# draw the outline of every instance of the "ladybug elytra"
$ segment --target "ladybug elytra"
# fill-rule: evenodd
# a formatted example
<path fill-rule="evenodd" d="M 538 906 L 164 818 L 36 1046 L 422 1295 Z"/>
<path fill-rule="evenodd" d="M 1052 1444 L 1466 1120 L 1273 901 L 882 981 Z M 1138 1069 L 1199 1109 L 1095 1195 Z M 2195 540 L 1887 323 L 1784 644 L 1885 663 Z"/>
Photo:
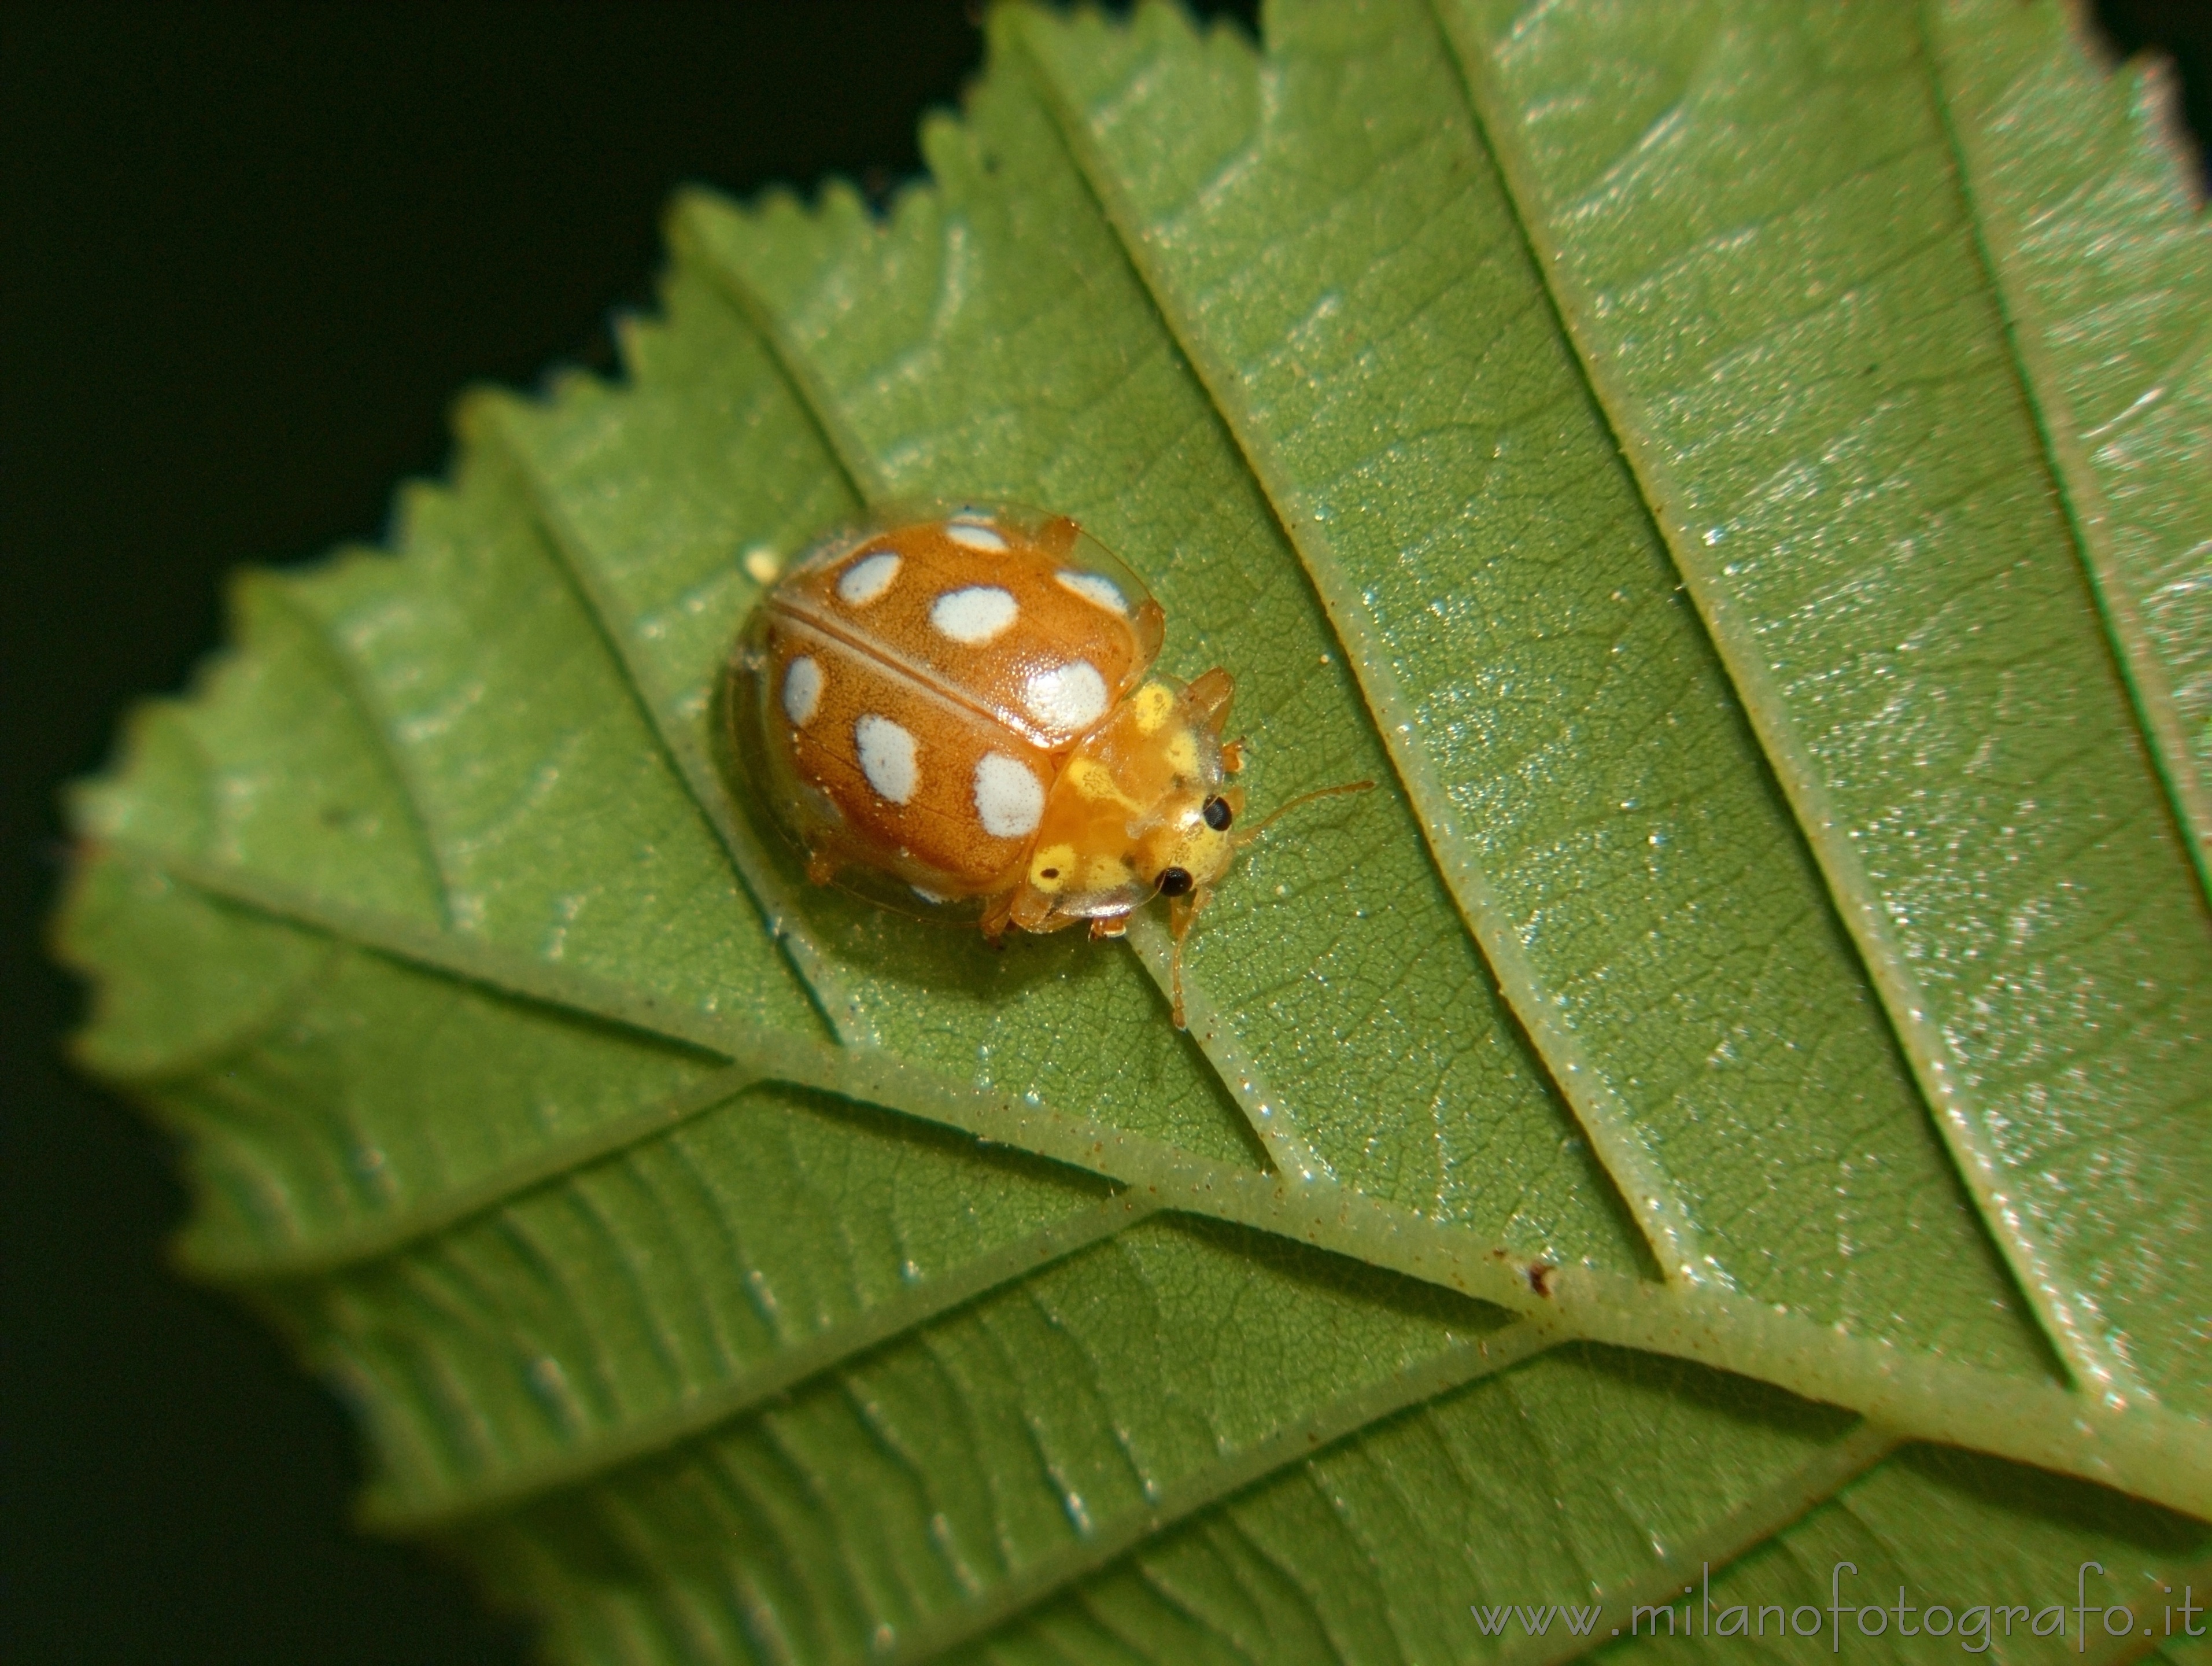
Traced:
<path fill-rule="evenodd" d="M 1234 684 L 1218 667 L 1185 684 L 1151 672 L 1164 638 L 1164 613 L 1135 575 L 1072 519 L 999 506 L 892 513 L 816 542 L 766 591 L 732 657 L 729 706 L 738 748 L 776 816 L 807 850 L 809 879 L 824 884 L 849 866 L 890 876 L 930 904 L 981 899 L 982 931 L 995 940 L 1011 926 L 1042 933 L 1087 921 L 1094 939 L 1122 935 L 1131 915 L 1157 893 L 1171 898 L 1173 1021 L 1182 1027 L 1182 950 L 1194 918 L 1252 832 L 1235 831 L 1244 794 L 1227 780 L 1243 767 L 1242 742 L 1222 739 Z"/>

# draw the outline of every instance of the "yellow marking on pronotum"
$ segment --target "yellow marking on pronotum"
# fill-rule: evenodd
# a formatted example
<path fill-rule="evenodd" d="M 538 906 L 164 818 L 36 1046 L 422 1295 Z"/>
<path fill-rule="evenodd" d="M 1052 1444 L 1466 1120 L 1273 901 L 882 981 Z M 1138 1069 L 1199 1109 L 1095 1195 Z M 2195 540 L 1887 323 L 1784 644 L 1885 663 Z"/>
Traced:
<path fill-rule="evenodd" d="M 1041 891 L 1056 894 L 1066 886 L 1068 876 L 1076 865 L 1076 853 L 1072 844 L 1061 843 L 1040 851 L 1033 860 L 1030 873 L 1030 883 Z"/>
<path fill-rule="evenodd" d="M 1177 703 L 1173 693 L 1162 684 L 1148 683 L 1139 689 L 1132 697 L 1133 712 L 1139 733 L 1148 735 L 1157 733 L 1168 720 Z"/>

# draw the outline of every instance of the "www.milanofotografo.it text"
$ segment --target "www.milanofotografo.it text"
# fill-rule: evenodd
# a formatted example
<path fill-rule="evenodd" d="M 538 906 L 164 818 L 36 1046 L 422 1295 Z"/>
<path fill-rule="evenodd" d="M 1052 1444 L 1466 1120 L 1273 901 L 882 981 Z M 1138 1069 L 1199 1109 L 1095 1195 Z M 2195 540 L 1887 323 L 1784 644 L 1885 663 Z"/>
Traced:
<path fill-rule="evenodd" d="M 2079 1565 L 2073 1602 L 1977 1601 L 1970 1603 L 1913 1602 L 1901 1584 L 1893 1602 L 1875 1601 L 1872 1590 L 1850 1589 L 1859 1570 L 1850 1561 L 1832 1566 L 1830 1600 L 1826 1604 L 1754 1604 L 1712 1599 L 1710 1564 L 1704 1565 L 1700 1584 L 1684 1585 L 1682 1597 L 1662 1602 L 1636 1603 L 1608 1618 L 1606 1604 L 1469 1605 L 1477 1629 L 1487 1637 L 1557 1637 L 1562 1642 L 1576 1638 L 1657 1637 L 1822 1639 L 1838 1654 L 1849 1641 L 1897 1634 L 1952 1639 L 1968 1653 L 1984 1653 L 1997 1639 L 2019 1636 L 2068 1639 L 2080 1652 L 2102 1639 L 2206 1637 L 2205 1605 L 2196 1603 L 2191 1585 L 2136 1590 L 2131 1602 L 2112 1602 L 2104 1566 L 2090 1560 Z"/>

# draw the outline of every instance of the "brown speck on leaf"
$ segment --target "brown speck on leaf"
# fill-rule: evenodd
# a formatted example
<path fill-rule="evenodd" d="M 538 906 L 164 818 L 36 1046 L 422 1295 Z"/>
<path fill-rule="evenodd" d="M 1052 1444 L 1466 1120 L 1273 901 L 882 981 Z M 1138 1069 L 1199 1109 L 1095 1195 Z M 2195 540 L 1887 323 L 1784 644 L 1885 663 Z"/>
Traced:
<path fill-rule="evenodd" d="M 1530 1287 L 1540 1298 L 1549 1298 L 1551 1295 L 1550 1281 L 1555 1268 L 1552 1264 L 1538 1262 L 1530 1263 L 1526 1271 L 1526 1276 Z"/>

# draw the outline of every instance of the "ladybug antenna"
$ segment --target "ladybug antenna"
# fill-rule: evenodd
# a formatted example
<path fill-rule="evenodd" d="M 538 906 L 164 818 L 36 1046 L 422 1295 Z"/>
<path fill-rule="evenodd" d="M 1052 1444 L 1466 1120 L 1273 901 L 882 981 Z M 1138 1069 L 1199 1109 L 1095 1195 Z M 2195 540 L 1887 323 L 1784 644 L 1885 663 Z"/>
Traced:
<path fill-rule="evenodd" d="M 1185 897 L 1178 897 L 1170 905 L 1171 959 L 1170 969 L 1171 1018 L 1176 1030 L 1188 1029 L 1184 995 L 1183 970 L 1185 944 L 1198 913 L 1212 893 L 1210 887 L 1200 887 Z"/>
<path fill-rule="evenodd" d="M 1373 790 L 1376 784 L 1372 779 L 1328 787 L 1304 793 L 1279 806 L 1258 824 L 1237 836 L 1236 842 L 1240 848 L 1257 841 L 1271 826 L 1289 812 L 1316 801 L 1333 797 L 1352 795 Z"/>

